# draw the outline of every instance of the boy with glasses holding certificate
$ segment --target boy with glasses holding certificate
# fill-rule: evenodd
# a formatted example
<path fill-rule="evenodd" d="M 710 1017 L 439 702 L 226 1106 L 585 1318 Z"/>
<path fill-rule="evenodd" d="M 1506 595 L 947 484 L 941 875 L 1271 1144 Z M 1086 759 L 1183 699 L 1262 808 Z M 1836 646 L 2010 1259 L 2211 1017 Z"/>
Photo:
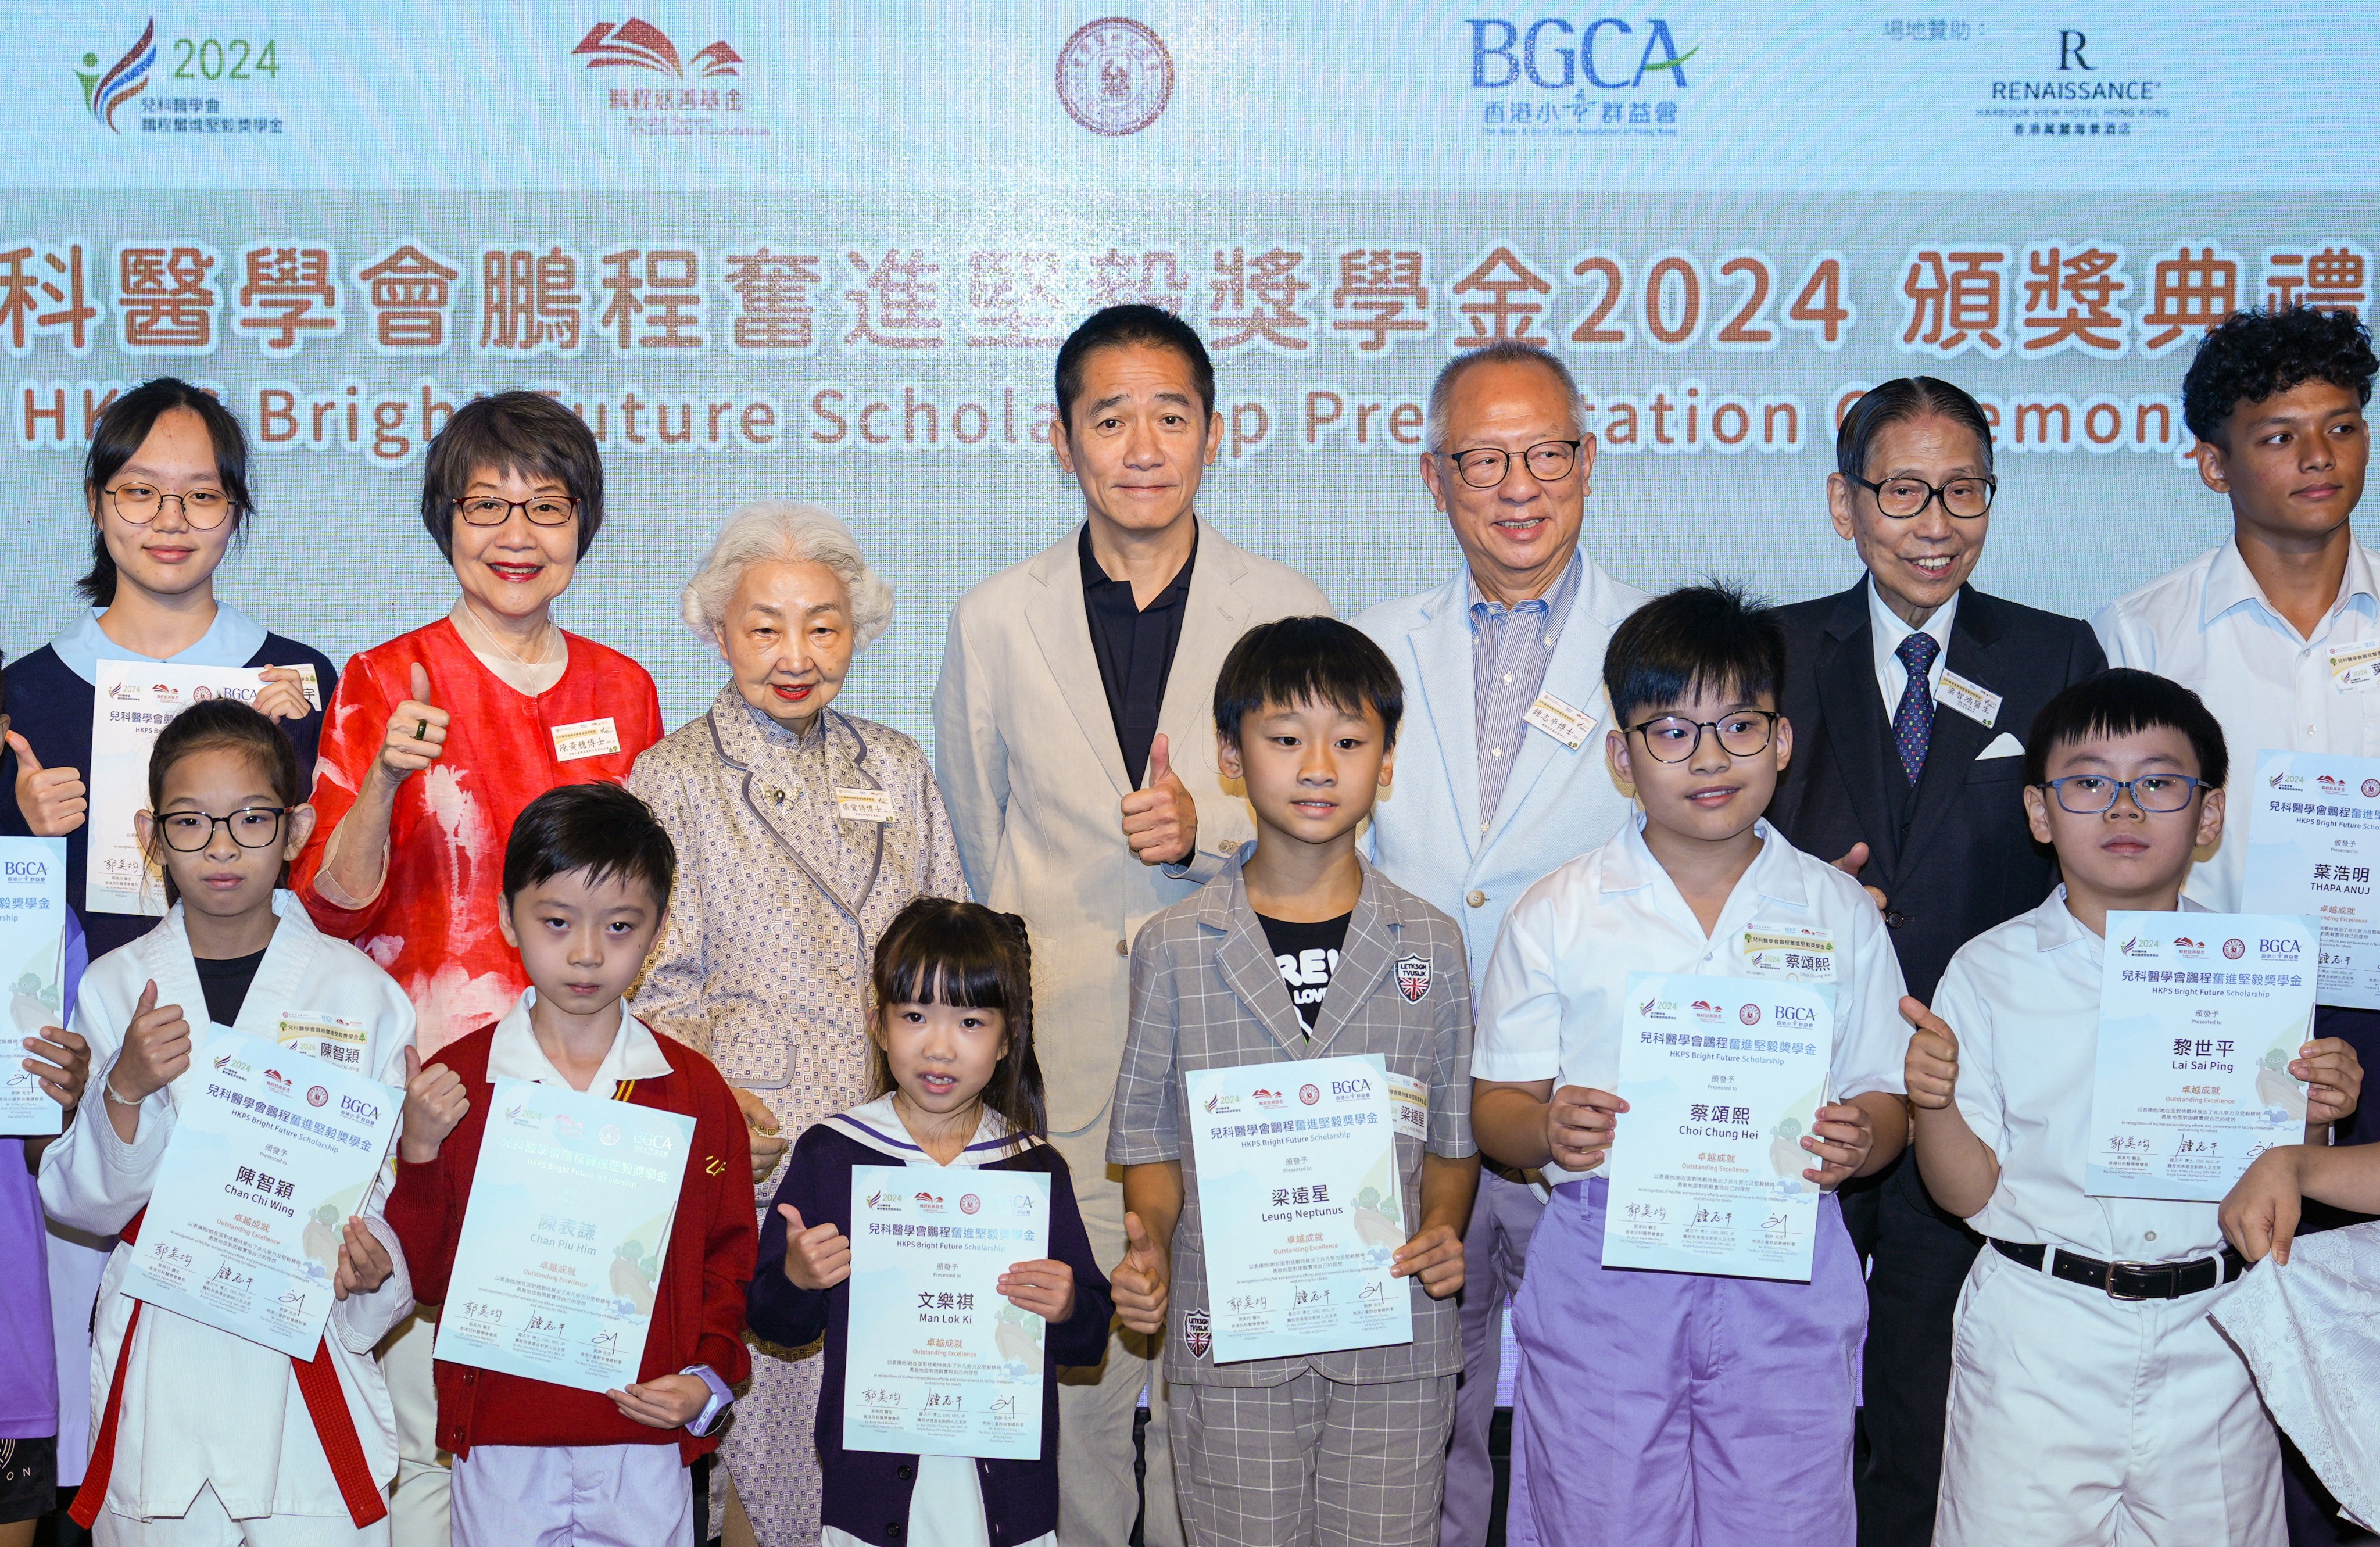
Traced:
<path fill-rule="evenodd" d="M 1245 781 L 1259 835 L 1195 895 L 1152 917 L 1134 942 L 1130 1027 L 1116 1090 L 1107 1159 L 1123 1166 L 1127 1252 L 1110 1280 L 1123 1323 L 1163 1342 L 1177 1498 L 1194 1547 L 1434 1547 L 1461 1347 L 1455 1296 L 1463 1279 L 1461 1239 L 1478 1175 L 1467 1118 L 1471 1027 L 1462 936 L 1450 917 L 1391 883 L 1355 852 L 1356 836 L 1390 775 L 1402 689 L 1389 658 L 1351 625 L 1310 616 L 1261 624 L 1244 635 L 1222 665 L 1213 699 L 1223 777 Z M 1323 989 L 1300 1004 L 1292 986 Z"/>
<path fill-rule="evenodd" d="M 2228 757 L 2222 731 L 2197 695 L 2158 675 L 2119 668 L 2068 688 L 2043 707 L 2027 738 L 2024 799 L 2035 840 L 2053 845 L 2065 883 L 2037 908 L 1970 941 L 1949 963 L 1930 1012 L 1912 999 L 1906 1072 L 1918 1167 L 1933 1197 L 1987 1238 L 1960 1299 L 1936 1541 L 1941 1544 L 2284 1541 L 2278 1446 L 2244 1364 L 2206 1319 L 2244 1267 L 2224 1246 L 2215 1201 L 2178 1201 L 2172 1177 L 2137 1187 L 2165 1199 L 2108 1196 L 2107 1141 L 2094 1107 L 2131 1094 L 2102 1078 L 2107 1041 L 2135 1036 L 2137 1016 L 2103 1015 L 2112 928 L 2126 963 L 2166 946 L 2129 915 L 2180 912 L 2204 967 L 2155 973 L 2176 997 L 2210 984 L 2268 985 L 2305 973 L 2253 972 L 2272 940 L 2225 939 L 2239 930 L 2181 896 L 2194 853 L 2222 840 Z M 2328 1037 L 2301 1045 L 2286 1074 L 2303 1082 L 2307 1137 L 2354 1110 L 2362 1070 L 2347 1044 Z M 2224 1083 L 2247 1071 L 2264 1094 L 2265 1074 L 2177 1058 L 2175 1070 L 2204 1070 L 2167 1109 L 2189 1106 L 2183 1141 L 2220 1143 Z"/>
<path fill-rule="evenodd" d="M 1542 877 L 1512 906 L 1482 985 L 1473 1116 L 1485 1154 L 1509 1166 L 1543 1168 L 1556 1193 L 1536 1230 L 1514 1315 L 1518 1351 L 1509 1541 L 1516 1543 L 1619 1542 L 1702 1547 L 1789 1541 L 1848 1543 L 1854 1534 L 1851 1450 L 1867 1299 L 1832 1189 L 1892 1161 L 1906 1134 L 1900 1073 L 1901 975 L 1876 907 L 1857 881 L 1791 845 L 1762 818 L 1792 749 L 1792 730 L 1775 707 L 1786 664 L 1781 625 L 1733 589 L 1683 588 L 1645 604 L 1612 635 L 1603 671 L 1614 719 L 1605 746 L 1615 776 L 1636 790 L 1642 814 L 1606 844 Z M 1677 1133 L 1633 1122 L 1619 1087 L 1643 973 L 1775 981 L 1831 1002 L 1831 1037 L 1755 1035 L 1754 999 L 1695 1040 L 1758 1059 L 1815 1043 L 1822 1092 L 1807 1133 L 1755 1110 L 1742 1114 L 1767 1137 L 1756 1156 L 1780 1195 L 1804 1183 L 1821 1190 L 1805 1282 L 1755 1275 L 1757 1263 L 1730 1262 L 1690 1275 L 1606 1267 L 1606 1246 L 1633 1234 L 1627 1221 L 1606 1230 L 1609 1154 L 1672 1154 Z M 1712 1137 L 1680 1158 L 1716 1176 L 1741 1153 Z M 1751 1212 L 1746 1200 L 1712 1199 L 1718 1215 Z"/>

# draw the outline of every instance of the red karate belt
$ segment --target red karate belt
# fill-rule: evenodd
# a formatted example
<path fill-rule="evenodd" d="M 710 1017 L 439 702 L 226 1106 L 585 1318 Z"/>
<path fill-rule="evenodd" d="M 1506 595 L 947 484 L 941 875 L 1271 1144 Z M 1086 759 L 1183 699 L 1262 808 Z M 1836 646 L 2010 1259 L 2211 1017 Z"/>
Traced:
<path fill-rule="evenodd" d="M 359 1529 L 387 1517 L 388 1512 L 380 1486 L 371 1474 L 326 1343 L 320 1343 L 311 1360 L 290 1360 L 295 1377 L 353 1523 Z M 129 1359 L 144 1304 L 136 1299 L 119 1349 L 101 1425 L 70 1518 L 86 1529 L 91 1529 L 104 1505 L 113 1468 Z M 119 1232 L 126 1245 L 137 1243 L 145 1208 Z"/>

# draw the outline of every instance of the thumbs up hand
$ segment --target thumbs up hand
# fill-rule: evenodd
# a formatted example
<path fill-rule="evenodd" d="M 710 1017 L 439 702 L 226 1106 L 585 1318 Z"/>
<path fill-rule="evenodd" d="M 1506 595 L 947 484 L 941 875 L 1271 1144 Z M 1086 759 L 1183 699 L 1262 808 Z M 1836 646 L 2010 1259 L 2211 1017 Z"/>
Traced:
<path fill-rule="evenodd" d="M 426 1165 L 436 1161 L 444 1140 L 469 1111 L 469 1100 L 460 1076 L 443 1064 L 423 1065 L 417 1048 L 405 1047 L 406 1091 L 399 1139 L 399 1157 L 408 1164 Z"/>
<path fill-rule="evenodd" d="M 1148 865 L 1185 864 L 1196 852 L 1197 821 L 1195 802 L 1178 775 L 1172 769 L 1168 737 L 1160 731 L 1151 743 L 1144 788 L 1124 797 L 1121 804 L 1123 830 L 1135 857 Z"/>
<path fill-rule="evenodd" d="M 789 1222 L 783 1266 L 785 1278 L 798 1287 L 813 1291 L 828 1289 L 848 1278 L 851 1269 L 851 1241 L 831 1222 L 806 1227 L 799 1211 L 791 1204 L 779 1204 L 776 1211 Z"/>
<path fill-rule="evenodd" d="M 431 701 L 431 683 L 426 669 L 417 661 L 410 666 L 410 696 L 397 705 L 389 718 L 382 748 L 373 770 L 392 788 L 412 774 L 429 767 L 440 755 L 446 740 L 451 717 Z"/>
<path fill-rule="evenodd" d="M 134 1106 L 159 1089 L 163 1089 L 188 1069 L 192 1050 L 191 1031 L 180 1007 L 158 1004 L 158 985 L 152 980 L 145 985 L 107 1082 L 118 1103 Z"/>
<path fill-rule="evenodd" d="M 1126 1213 L 1127 1252 L 1110 1278 L 1117 1315 L 1126 1327 L 1148 1336 L 1161 1336 L 1165 1331 L 1170 1277 L 1170 1254 L 1150 1237 L 1136 1213 Z"/>
<path fill-rule="evenodd" d="M 18 807 L 34 837 L 63 837 L 83 825 L 87 812 L 87 789 L 79 770 L 69 767 L 43 768 L 25 735 L 11 730 L 6 736 L 6 746 L 15 754 L 18 763 L 15 791 Z"/>
<path fill-rule="evenodd" d="M 1915 1027 L 1905 1056 L 1904 1077 L 1911 1104 L 1922 1110 L 1938 1110 L 1948 1107 L 1953 1100 L 1958 1074 L 1959 1044 L 1954 1030 L 1913 997 L 1903 997 L 1901 1012 Z"/>

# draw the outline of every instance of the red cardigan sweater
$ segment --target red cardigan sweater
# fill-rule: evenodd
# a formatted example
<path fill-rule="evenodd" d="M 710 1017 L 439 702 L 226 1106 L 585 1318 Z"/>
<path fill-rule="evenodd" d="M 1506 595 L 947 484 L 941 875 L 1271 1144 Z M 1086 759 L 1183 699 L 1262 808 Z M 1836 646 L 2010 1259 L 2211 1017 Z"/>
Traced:
<path fill-rule="evenodd" d="M 750 1359 L 742 1338 L 746 1289 L 757 1264 L 757 1230 L 745 1124 L 728 1085 L 705 1057 L 669 1037 L 656 1037 L 673 1070 L 666 1078 L 625 1082 L 618 1097 L 637 1106 L 691 1116 L 696 1125 L 638 1376 L 640 1382 L 705 1363 L 731 1386 L 748 1378 Z M 439 1445 L 460 1458 L 475 1444 L 563 1446 L 675 1443 L 686 1462 L 717 1447 L 720 1438 L 651 1428 L 627 1419 L 606 1396 L 442 1360 L 435 1364 Z M 432 1163 L 400 1165 L 384 1214 L 402 1243 L 417 1297 L 426 1305 L 443 1302 L 492 1099 L 488 1066 L 494 1027 L 489 1024 L 455 1041 L 435 1058 L 463 1078 L 470 1106 Z"/>

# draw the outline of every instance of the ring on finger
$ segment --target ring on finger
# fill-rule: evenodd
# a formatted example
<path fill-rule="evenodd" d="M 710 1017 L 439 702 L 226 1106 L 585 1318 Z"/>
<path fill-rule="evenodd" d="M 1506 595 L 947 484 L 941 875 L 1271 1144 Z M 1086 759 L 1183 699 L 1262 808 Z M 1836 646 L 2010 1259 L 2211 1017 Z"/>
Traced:
<path fill-rule="evenodd" d="M 418 741 L 426 740 L 426 734 L 428 728 L 426 719 L 417 719 L 417 725 L 412 737 Z"/>

